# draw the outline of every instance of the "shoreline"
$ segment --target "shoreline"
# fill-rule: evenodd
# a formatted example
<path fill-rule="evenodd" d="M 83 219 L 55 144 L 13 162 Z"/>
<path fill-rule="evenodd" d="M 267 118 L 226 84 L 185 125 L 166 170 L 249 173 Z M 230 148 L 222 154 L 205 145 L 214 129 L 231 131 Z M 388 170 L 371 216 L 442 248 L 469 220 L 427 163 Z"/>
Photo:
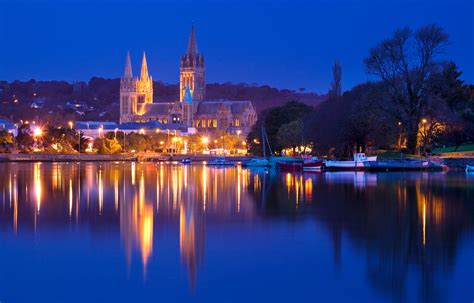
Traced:
<path fill-rule="evenodd" d="M 146 154 L 113 154 L 109 155 L 87 154 L 0 154 L 0 163 L 3 162 L 103 162 L 126 161 L 154 162 L 173 161 L 181 161 L 182 159 L 189 158 L 193 161 L 207 161 L 215 157 L 210 155 L 176 155 Z M 236 162 L 250 159 L 252 157 L 244 156 L 226 156 L 226 159 Z"/>
<path fill-rule="evenodd" d="M 114 162 L 118 161 L 141 162 L 156 162 L 177 161 L 181 161 L 182 159 L 189 158 L 194 162 L 199 162 L 208 161 L 216 156 L 210 155 L 164 155 L 151 153 L 149 154 L 113 154 L 109 155 L 87 154 L 0 154 L 0 163 L 17 162 Z M 470 156 L 463 157 L 435 157 L 438 159 L 442 160 L 449 170 L 464 170 L 467 165 L 474 165 L 474 157 Z M 226 156 L 227 160 L 235 162 L 247 161 L 253 157 L 248 156 L 232 156 Z"/>

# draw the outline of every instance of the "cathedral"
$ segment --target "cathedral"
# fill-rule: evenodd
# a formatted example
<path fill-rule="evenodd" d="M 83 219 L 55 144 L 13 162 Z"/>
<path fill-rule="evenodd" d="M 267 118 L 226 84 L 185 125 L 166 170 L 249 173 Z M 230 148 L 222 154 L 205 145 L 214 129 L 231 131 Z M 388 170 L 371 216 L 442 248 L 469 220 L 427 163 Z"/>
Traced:
<path fill-rule="evenodd" d="M 165 126 L 174 123 L 173 127 L 181 127 L 188 132 L 207 132 L 222 131 L 229 133 L 246 135 L 257 120 L 257 116 L 255 108 L 251 101 L 218 100 L 214 101 L 206 99 L 205 73 L 205 63 L 204 56 L 198 51 L 195 30 L 193 25 L 189 39 L 187 53 L 183 55 L 180 60 L 179 100 L 172 102 L 153 102 L 153 81 L 150 74 L 149 76 L 145 52 L 143 56 L 140 76 L 133 78 L 130 55 L 127 54 L 124 73 L 120 83 L 120 123 L 158 121 Z"/>

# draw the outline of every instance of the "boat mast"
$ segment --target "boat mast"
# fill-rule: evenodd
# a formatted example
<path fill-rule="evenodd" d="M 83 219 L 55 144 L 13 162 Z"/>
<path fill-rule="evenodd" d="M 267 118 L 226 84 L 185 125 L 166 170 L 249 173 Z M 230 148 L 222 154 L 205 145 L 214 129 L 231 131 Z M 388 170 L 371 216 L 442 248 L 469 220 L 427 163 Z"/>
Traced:
<path fill-rule="evenodd" d="M 263 126 L 262 128 L 262 137 L 261 135 L 262 139 L 261 142 L 263 150 L 263 157 L 266 158 L 266 147 L 265 134 L 265 130 Z"/>

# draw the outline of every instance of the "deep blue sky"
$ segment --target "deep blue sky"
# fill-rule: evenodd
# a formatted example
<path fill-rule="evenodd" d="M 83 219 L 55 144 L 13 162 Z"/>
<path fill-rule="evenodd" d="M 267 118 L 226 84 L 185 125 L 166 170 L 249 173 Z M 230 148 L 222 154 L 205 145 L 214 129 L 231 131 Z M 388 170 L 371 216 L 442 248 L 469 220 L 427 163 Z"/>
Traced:
<path fill-rule="evenodd" d="M 394 29 L 407 25 L 413 28 L 435 22 L 444 27 L 450 37 L 450 44 L 444 55 L 454 60 L 464 72 L 463 79 L 474 83 L 473 0 L 370 0 L 366 1 L 348 0 L 307 1 L 303 0 L 285 1 L 278 0 L 182 1 L 105 0 L 89 1 L 0 0 L 0 80 L 52 79 L 87 80 L 93 76 L 118 77 L 122 74 L 126 51 L 131 50 L 134 73 L 138 73 L 142 50 L 146 50 L 150 72 L 155 80 L 173 83 L 179 80 L 179 57 L 186 48 L 189 31 L 193 20 L 196 25 L 199 48 L 206 56 L 208 82 L 241 82 L 267 84 L 281 88 L 305 88 L 312 91 L 326 92 L 331 79 L 331 66 L 336 59 L 343 65 L 343 83 L 345 90 L 369 78 L 364 69 L 363 60 L 369 49 L 392 33 Z"/>

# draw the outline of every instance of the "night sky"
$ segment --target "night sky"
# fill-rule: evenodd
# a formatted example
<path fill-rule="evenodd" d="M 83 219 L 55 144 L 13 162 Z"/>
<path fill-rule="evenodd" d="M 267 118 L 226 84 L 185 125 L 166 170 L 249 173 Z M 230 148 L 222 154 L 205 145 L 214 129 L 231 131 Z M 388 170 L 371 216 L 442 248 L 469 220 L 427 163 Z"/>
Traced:
<path fill-rule="evenodd" d="M 363 63 L 369 49 L 391 34 L 395 29 L 407 25 L 414 28 L 429 23 L 437 23 L 445 29 L 450 36 L 450 43 L 443 55 L 455 61 L 464 72 L 463 80 L 474 83 L 473 12 L 473 0 L 431 0 L 409 1 L 382 0 L 270 1 L 265 0 L 243 1 L 142 1 L 114 1 L 110 0 L 86 1 L 0 0 L 0 80 L 43 80 L 58 79 L 71 81 L 86 80 L 93 76 L 112 78 L 122 76 L 127 49 L 131 52 L 134 75 L 138 73 L 142 52 L 146 50 L 150 72 L 155 80 L 176 84 L 179 79 L 179 59 L 186 47 L 191 24 L 195 22 L 199 50 L 205 54 L 208 82 L 239 82 L 267 84 L 280 88 L 301 88 L 322 93 L 327 91 L 331 78 L 331 66 L 336 59 L 343 65 L 343 87 L 347 89 L 370 78 L 366 73 Z"/>

